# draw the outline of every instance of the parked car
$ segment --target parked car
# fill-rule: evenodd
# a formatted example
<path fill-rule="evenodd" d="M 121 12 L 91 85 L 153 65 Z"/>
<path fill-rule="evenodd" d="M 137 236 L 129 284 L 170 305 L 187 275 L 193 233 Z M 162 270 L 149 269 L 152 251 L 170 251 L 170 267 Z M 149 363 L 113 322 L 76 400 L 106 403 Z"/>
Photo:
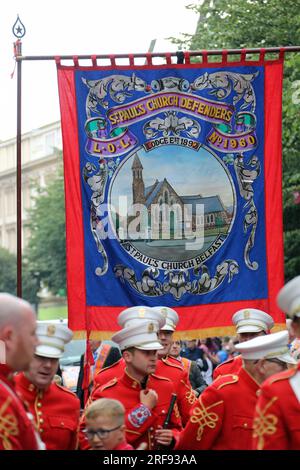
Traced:
<path fill-rule="evenodd" d="M 80 360 L 82 355 L 86 349 L 86 340 L 79 340 L 74 339 L 65 345 L 65 350 L 63 356 L 60 360 L 60 367 L 62 374 L 62 384 L 69 389 L 74 392 L 76 391 L 76 387 L 77 385 L 80 368 Z M 107 343 L 113 346 L 118 347 L 116 343 L 108 340 L 102 340 L 102 345 Z"/>
<path fill-rule="evenodd" d="M 76 389 L 80 368 L 80 361 L 81 355 L 85 352 L 86 346 L 86 340 L 75 340 L 71 340 L 71 341 L 65 345 L 65 350 L 63 355 L 60 359 L 60 366 L 62 377 L 62 385 L 74 392 L 76 391 Z"/>

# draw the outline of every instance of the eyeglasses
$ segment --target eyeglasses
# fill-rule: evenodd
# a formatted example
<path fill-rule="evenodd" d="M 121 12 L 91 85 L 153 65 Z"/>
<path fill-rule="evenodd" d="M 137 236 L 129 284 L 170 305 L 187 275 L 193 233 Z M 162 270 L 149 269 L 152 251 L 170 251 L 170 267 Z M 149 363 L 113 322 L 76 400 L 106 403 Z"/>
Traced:
<path fill-rule="evenodd" d="M 275 359 L 267 359 L 268 362 L 272 362 L 277 364 L 281 366 L 283 369 L 287 369 L 288 365 L 287 367 L 287 363 L 284 362 L 279 360 L 280 359 L 273 358 Z"/>
<path fill-rule="evenodd" d="M 99 439 L 104 439 L 108 438 L 109 434 L 114 431 L 120 428 L 122 426 L 120 425 L 110 430 L 104 429 L 96 429 L 98 430 L 84 429 L 83 431 L 88 439 L 91 440 L 93 440 L 96 435 Z"/>

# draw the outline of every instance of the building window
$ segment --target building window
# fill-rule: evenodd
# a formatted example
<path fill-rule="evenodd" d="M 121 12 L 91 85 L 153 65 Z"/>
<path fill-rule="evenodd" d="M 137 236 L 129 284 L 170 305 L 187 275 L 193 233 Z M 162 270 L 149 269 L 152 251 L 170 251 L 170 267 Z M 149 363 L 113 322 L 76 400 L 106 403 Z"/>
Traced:
<path fill-rule="evenodd" d="M 12 228 L 7 230 L 7 248 L 11 253 L 15 253 L 16 251 L 16 232 L 15 228 Z"/>
<path fill-rule="evenodd" d="M 23 243 L 24 247 L 27 247 L 30 239 L 30 231 L 28 227 L 23 227 Z"/>
<path fill-rule="evenodd" d="M 15 188 L 9 188 L 5 196 L 6 203 L 5 206 L 5 212 L 7 216 L 10 216 L 16 214 L 16 192 Z"/>
<path fill-rule="evenodd" d="M 45 145 L 45 143 L 44 136 L 39 136 L 35 137 L 32 137 L 31 144 L 31 160 L 34 160 L 43 157 L 45 154 L 45 149 L 44 151 Z"/>
<path fill-rule="evenodd" d="M 202 215 L 198 216 L 196 218 L 196 224 L 199 226 L 203 226 L 204 224 L 204 216 Z"/>
<path fill-rule="evenodd" d="M 53 153 L 53 149 L 55 145 L 55 133 L 53 132 L 46 134 L 45 139 L 45 154 L 48 155 Z"/>
<path fill-rule="evenodd" d="M 167 205 L 169 202 L 169 196 L 168 191 L 165 191 L 164 194 L 164 201 Z"/>
<path fill-rule="evenodd" d="M 31 195 L 30 186 L 28 185 L 23 185 L 22 196 L 22 202 L 23 210 L 29 209 L 31 206 Z"/>

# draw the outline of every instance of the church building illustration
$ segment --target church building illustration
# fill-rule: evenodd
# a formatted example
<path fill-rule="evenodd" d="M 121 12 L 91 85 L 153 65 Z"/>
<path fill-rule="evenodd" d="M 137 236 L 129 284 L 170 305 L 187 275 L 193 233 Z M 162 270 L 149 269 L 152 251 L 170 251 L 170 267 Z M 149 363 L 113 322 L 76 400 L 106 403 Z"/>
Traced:
<path fill-rule="evenodd" d="M 161 180 L 156 179 L 152 185 L 145 187 L 143 176 L 143 166 L 136 152 L 131 168 L 132 172 L 132 196 L 133 204 L 141 204 L 147 208 L 148 214 L 148 224 L 153 232 L 154 227 L 160 232 L 159 238 L 165 238 L 163 235 L 164 227 L 170 234 L 170 238 L 174 238 L 174 232 L 181 234 L 183 228 L 188 224 L 190 229 L 196 234 L 197 227 L 202 227 L 206 232 L 210 229 L 217 228 L 221 231 L 226 231 L 230 223 L 232 215 L 226 210 L 219 195 L 205 196 L 199 195 L 180 195 L 171 184 L 166 177 Z M 158 208 L 158 217 L 156 217 L 152 207 Z M 199 206 L 202 205 L 202 210 L 199 216 Z M 185 214 L 188 215 L 185 221 Z"/>

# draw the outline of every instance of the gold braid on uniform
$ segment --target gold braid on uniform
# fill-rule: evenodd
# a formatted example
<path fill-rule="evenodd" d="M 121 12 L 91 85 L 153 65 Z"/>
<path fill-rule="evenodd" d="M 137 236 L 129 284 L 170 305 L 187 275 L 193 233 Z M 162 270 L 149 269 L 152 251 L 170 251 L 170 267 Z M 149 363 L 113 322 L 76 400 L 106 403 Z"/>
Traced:
<path fill-rule="evenodd" d="M 189 404 L 193 405 L 197 399 L 196 395 L 193 389 L 192 388 L 187 391 L 185 396 Z"/>
<path fill-rule="evenodd" d="M 12 450 L 12 445 L 9 439 L 10 436 L 15 436 L 19 434 L 18 424 L 17 420 L 15 416 L 11 414 L 5 414 L 5 412 L 12 400 L 9 396 L 0 409 L 0 436 L 3 442 L 3 446 L 5 450 Z"/>
<path fill-rule="evenodd" d="M 202 437 L 205 426 L 210 427 L 208 428 L 214 429 L 220 416 L 214 412 L 209 412 L 210 409 L 214 407 L 223 403 L 223 400 L 215 403 L 207 407 L 205 407 L 200 397 L 198 401 L 200 407 L 195 407 L 192 412 L 192 415 L 190 419 L 191 423 L 199 423 L 196 440 L 200 441 Z"/>
<path fill-rule="evenodd" d="M 178 407 L 177 403 L 175 403 L 174 408 L 174 412 L 175 416 L 177 419 L 181 418 L 181 417 Z"/>
<path fill-rule="evenodd" d="M 40 425 L 41 425 L 40 421 L 41 417 L 41 413 L 37 406 L 37 405 L 40 399 L 41 401 L 43 397 L 43 393 L 42 391 L 38 391 L 38 392 L 36 395 L 35 401 L 34 404 L 35 416 L 36 420 L 36 426 L 39 433 L 40 431 Z"/>
<path fill-rule="evenodd" d="M 254 419 L 253 428 L 254 428 L 253 433 L 253 437 L 258 439 L 257 450 L 262 450 L 264 447 L 264 435 L 273 435 L 276 431 L 276 426 L 279 419 L 273 414 L 266 414 L 267 411 L 277 399 L 277 397 L 273 397 L 267 404 L 262 411 L 257 405 L 256 410 L 258 416 Z"/>

